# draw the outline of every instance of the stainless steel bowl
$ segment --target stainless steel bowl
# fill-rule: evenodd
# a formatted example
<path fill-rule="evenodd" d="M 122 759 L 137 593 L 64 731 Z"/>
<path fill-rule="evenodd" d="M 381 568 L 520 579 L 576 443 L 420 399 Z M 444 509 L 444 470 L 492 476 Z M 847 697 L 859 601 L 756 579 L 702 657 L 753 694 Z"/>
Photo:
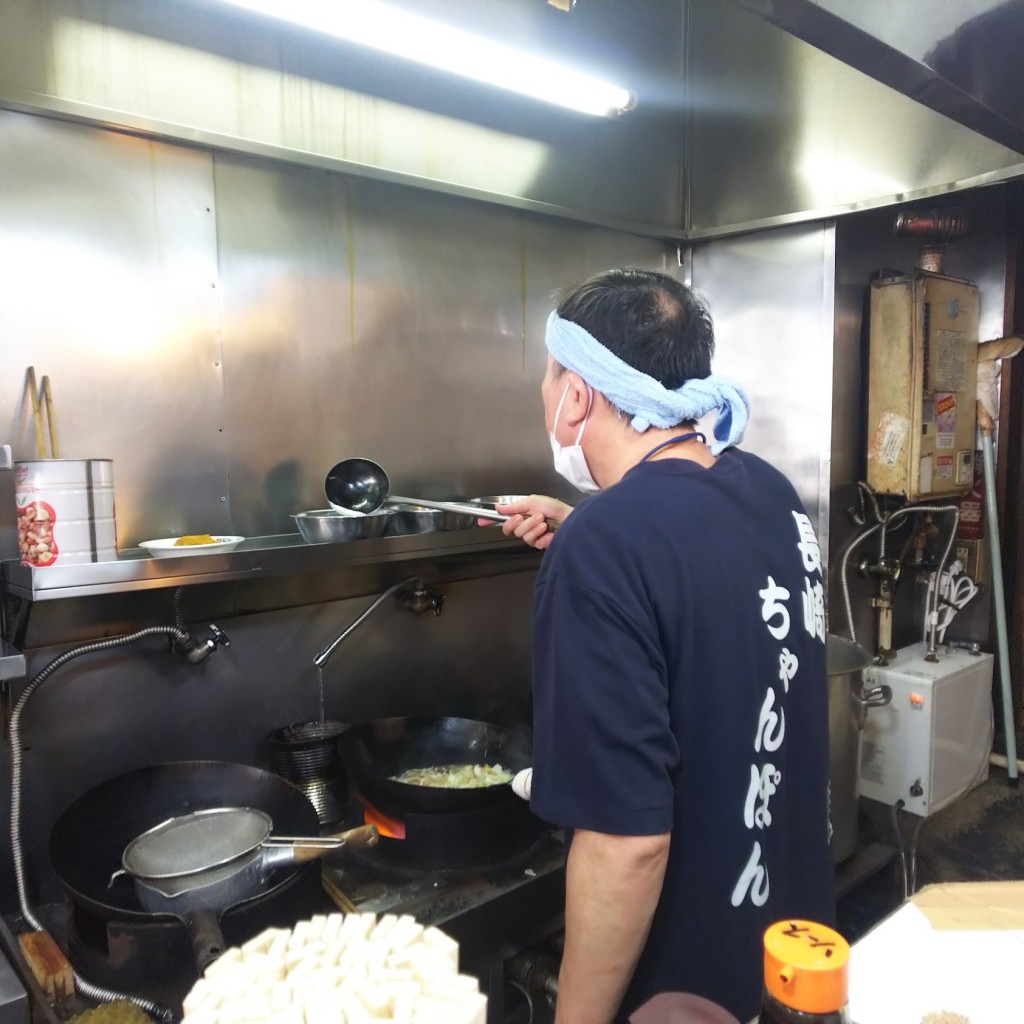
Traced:
<path fill-rule="evenodd" d="M 346 541 L 385 536 L 389 523 L 394 517 L 394 512 L 389 508 L 364 516 L 345 516 L 330 509 L 309 511 L 292 516 L 303 538 L 309 543 L 322 543 Z"/>
<path fill-rule="evenodd" d="M 488 496 L 476 497 L 468 500 L 472 504 L 477 504 L 493 508 L 498 504 L 508 504 L 524 500 L 530 496 L 526 495 L 490 495 Z"/>
<path fill-rule="evenodd" d="M 476 516 L 454 512 L 430 509 L 415 505 L 398 503 L 389 507 L 395 511 L 389 522 L 388 536 L 400 536 L 465 529 L 475 526 L 477 522 Z"/>

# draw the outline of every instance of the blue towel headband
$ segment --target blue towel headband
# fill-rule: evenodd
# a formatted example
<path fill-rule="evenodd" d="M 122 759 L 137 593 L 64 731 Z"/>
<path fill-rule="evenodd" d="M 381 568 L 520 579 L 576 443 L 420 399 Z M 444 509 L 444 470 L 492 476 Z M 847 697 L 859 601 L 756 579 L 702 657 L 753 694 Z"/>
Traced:
<path fill-rule="evenodd" d="M 548 352 L 562 366 L 576 373 L 617 407 L 632 416 L 631 427 L 641 433 L 652 426 L 664 429 L 686 422 L 692 422 L 717 409 L 712 450 L 716 454 L 742 440 L 749 416 L 749 398 L 736 382 L 713 373 L 709 378 L 688 380 L 677 390 L 666 389 L 660 382 L 625 363 L 582 327 L 551 312 L 547 322 L 545 339 Z"/>

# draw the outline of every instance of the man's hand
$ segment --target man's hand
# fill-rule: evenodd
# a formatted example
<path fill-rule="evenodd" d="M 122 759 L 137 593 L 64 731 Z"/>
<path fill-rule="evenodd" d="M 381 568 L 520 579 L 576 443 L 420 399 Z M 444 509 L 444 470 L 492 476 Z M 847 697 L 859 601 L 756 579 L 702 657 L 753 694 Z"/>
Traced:
<path fill-rule="evenodd" d="M 573 837 L 567 864 L 565 945 L 559 979 L 555 1024 L 609 1024 L 614 1019 L 645 943 L 660 895 L 669 852 L 670 834 L 643 836 L 616 836 L 576 829 Z"/>
<path fill-rule="evenodd" d="M 516 502 L 496 506 L 497 511 L 512 517 L 500 525 L 505 535 L 518 537 L 531 547 L 542 550 L 549 546 L 553 538 L 552 524 L 561 524 L 571 512 L 573 507 L 556 499 L 547 496 L 535 494 Z"/>

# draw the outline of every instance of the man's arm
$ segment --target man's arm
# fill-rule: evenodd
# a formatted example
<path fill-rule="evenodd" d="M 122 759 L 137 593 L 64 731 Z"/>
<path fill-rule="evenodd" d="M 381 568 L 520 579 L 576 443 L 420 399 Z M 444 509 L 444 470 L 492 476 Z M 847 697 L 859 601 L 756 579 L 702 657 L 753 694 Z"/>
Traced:
<path fill-rule="evenodd" d="M 609 1024 L 616 1013 L 646 941 L 661 890 L 668 857 L 670 834 L 643 836 L 618 836 L 583 830 L 574 831 L 567 864 L 566 889 L 566 940 L 559 979 L 556 1024 Z"/>

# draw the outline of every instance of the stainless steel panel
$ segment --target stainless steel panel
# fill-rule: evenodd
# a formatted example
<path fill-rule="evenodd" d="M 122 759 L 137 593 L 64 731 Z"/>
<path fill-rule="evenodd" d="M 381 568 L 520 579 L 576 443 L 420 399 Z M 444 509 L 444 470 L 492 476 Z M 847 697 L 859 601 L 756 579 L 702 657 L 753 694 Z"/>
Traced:
<path fill-rule="evenodd" d="M 469 83 L 231 9 L 208 4 L 139 0 L 7 0 L 0 7 L 0 104 L 55 113 L 226 149 L 255 149 L 299 162 L 329 162 L 352 173 L 393 176 L 421 187 L 464 190 L 496 201 L 660 231 L 678 229 L 681 212 L 679 168 L 682 148 L 682 15 L 678 0 L 649 0 L 640 19 L 625 4 L 593 0 L 568 15 L 542 3 L 524 4 L 516 0 L 402 0 L 417 11 L 472 28 L 624 84 L 638 95 L 637 109 L 614 121 L 586 118 Z"/>
<path fill-rule="evenodd" d="M 937 3 L 933 0 L 904 0 L 896 5 L 889 0 L 739 0 L 742 6 L 912 98 L 994 140 L 1018 151 L 1024 151 L 1024 120 L 1019 102 L 1024 83 L 1019 54 L 1024 42 L 1024 2 L 1020 0 L 958 0 L 954 3 Z"/>
<path fill-rule="evenodd" d="M 1023 172 L 1020 153 L 987 140 L 735 5 L 709 0 L 691 0 L 690 94 L 693 104 L 688 229 L 692 238 L 761 225 L 782 218 L 826 217 L 841 211 L 883 205 L 964 186 L 981 176 L 1018 175 Z"/>
<path fill-rule="evenodd" d="M 0 262 L 5 298 L 0 305 L 0 337 L 4 338 L 0 404 L 16 458 L 34 457 L 35 447 L 24 370 L 30 364 L 51 377 L 62 457 L 113 459 L 120 544 L 199 530 L 225 533 L 230 522 L 220 412 L 222 386 L 212 170 L 210 157 L 204 153 L 0 110 Z"/>
<path fill-rule="evenodd" d="M 660 242 L 559 222 L 544 223 L 510 211 L 375 183 L 219 154 L 215 162 L 226 373 L 225 425 L 236 530 L 245 535 L 291 530 L 290 513 L 324 506 L 323 482 L 328 469 L 342 458 L 363 454 L 387 468 L 394 492 L 433 499 L 566 488 L 552 471 L 539 396 L 545 360 L 543 327 L 556 290 L 593 271 L 624 263 L 663 266 L 667 250 Z"/>
<path fill-rule="evenodd" d="M 715 371 L 735 378 L 747 389 L 753 409 L 743 447 L 765 458 L 789 478 L 820 534 L 828 534 L 828 440 L 831 422 L 834 253 L 833 226 L 813 223 L 693 246 L 693 287 L 707 300 L 716 329 Z"/>

